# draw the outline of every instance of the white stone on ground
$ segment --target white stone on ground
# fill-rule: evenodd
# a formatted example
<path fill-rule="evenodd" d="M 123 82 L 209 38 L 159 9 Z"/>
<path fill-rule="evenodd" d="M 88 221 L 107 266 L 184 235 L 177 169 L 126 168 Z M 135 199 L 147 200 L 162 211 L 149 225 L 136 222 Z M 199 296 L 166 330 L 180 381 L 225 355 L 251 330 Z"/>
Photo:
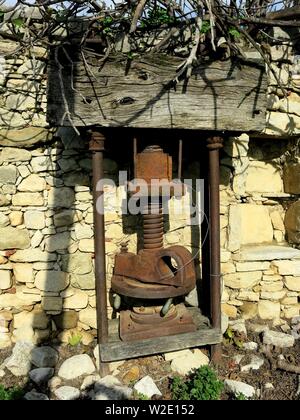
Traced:
<path fill-rule="evenodd" d="M 258 348 L 258 344 L 255 342 L 247 342 L 249 343 L 244 343 L 243 345 L 243 349 L 245 350 L 252 351 L 256 351 Z"/>
<path fill-rule="evenodd" d="M 166 361 L 171 361 L 177 358 L 182 357 L 187 357 L 191 355 L 191 350 L 182 350 L 180 351 L 170 352 L 165 354 L 164 356 Z"/>
<path fill-rule="evenodd" d="M 227 331 L 229 324 L 229 319 L 228 315 L 227 315 L 223 313 L 221 315 L 221 326 L 222 334 L 225 334 L 226 330 Z"/>
<path fill-rule="evenodd" d="M 48 383 L 48 386 L 50 390 L 53 390 L 59 387 L 62 383 L 62 379 L 56 376 L 52 378 L 51 378 Z"/>
<path fill-rule="evenodd" d="M 139 393 L 144 395 L 150 398 L 154 395 L 158 395 L 160 396 L 162 395 L 160 391 L 153 380 L 150 376 L 146 376 L 140 380 L 134 385 L 134 389 Z"/>
<path fill-rule="evenodd" d="M 252 370 L 258 370 L 262 367 L 264 363 L 264 359 L 255 355 L 253 355 L 249 364 L 246 365 L 241 367 L 241 372 L 248 372 Z"/>
<path fill-rule="evenodd" d="M 97 382 L 101 380 L 101 378 L 99 374 L 94 374 L 96 375 L 90 375 L 88 376 L 84 379 L 80 388 L 83 392 L 84 391 L 92 387 Z"/>
<path fill-rule="evenodd" d="M 132 394 L 132 389 L 126 386 L 123 386 L 118 379 L 111 375 L 107 375 L 107 376 L 101 379 L 95 383 L 93 399 L 96 400 L 120 400 L 129 399 Z"/>
<path fill-rule="evenodd" d="M 80 396 L 80 392 L 77 388 L 69 386 L 62 386 L 64 387 L 57 388 L 54 392 L 55 396 L 60 400 L 77 400 Z"/>
<path fill-rule="evenodd" d="M 274 390 L 275 389 L 272 383 L 266 383 L 264 386 L 265 389 L 268 390 Z"/>
<path fill-rule="evenodd" d="M 5 371 L 1 369 L 0 370 L 0 378 L 3 378 L 5 375 Z"/>
<path fill-rule="evenodd" d="M 269 327 L 267 325 L 259 324 L 254 324 L 250 323 L 248 326 L 248 329 L 252 332 L 257 333 L 255 334 L 259 334 L 261 333 L 269 330 Z"/>
<path fill-rule="evenodd" d="M 236 364 L 240 364 L 241 362 L 245 357 L 245 355 L 237 355 L 233 357 L 233 359 Z"/>
<path fill-rule="evenodd" d="M 64 379 L 69 380 L 75 379 L 81 376 L 85 375 L 89 375 L 95 372 L 95 367 L 93 363 L 91 358 L 86 354 L 80 354 L 82 355 L 77 355 L 70 358 L 65 361 L 59 369 L 58 376 Z"/>
<path fill-rule="evenodd" d="M 203 353 L 200 350 L 196 349 L 193 354 L 189 349 L 189 353 L 185 353 L 184 356 L 181 356 L 176 358 L 172 360 L 171 365 L 171 370 L 180 374 L 184 376 L 188 374 L 191 370 L 200 368 L 201 366 L 208 365 L 209 363 L 209 358 Z"/>
<path fill-rule="evenodd" d="M 47 346 L 43 346 L 45 347 L 40 347 L 36 348 L 32 351 L 31 358 L 32 364 L 39 368 L 46 367 L 55 367 L 58 361 L 59 356 L 58 355 L 57 351 L 51 347 Z"/>
<path fill-rule="evenodd" d="M 49 400 L 48 396 L 42 393 L 39 393 L 35 391 L 31 391 L 31 392 L 26 393 L 24 397 L 25 400 L 30 400 L 28 401 L 35 400 Z"/>
<path fill-rule="evenodd" d="M 31 355 L 34 345 L 28 342 L 24 342 L 20 341 L 21 342 L 16 343 L 11 356 L 3 363 L 3 367 L 5 367 L 15 376 L 25 376 L 29 374 L 31 367 L 31 363 L 30 359 Z"/>
<path fill-rule="evenodd" d="M 229 328 L 233 331 L 238 333 L 243 334 L 246 336 L 247 336 L 247 332 L 245 324 L 245 320 L 242 320 L 241 319 L 237 320 L 229 321 Z"/>
<path fill-rule="evenodd" d="M 54 373 L 54 369 L 52 368 L 39 368 L 32 370 L 29 374 L 29 375 L 32 381 L 38 385 L 41 385 L 49 381 L 51 377 L 52 377 Z"/>
<path fill-rule="evenodd" d="M 254 387 L 251 386 L 243 382 L 231 380 L 229 380 L 228 379 L 224 381 L 225 389 L 227 391 L 234 394 L 236 396 L 242 394 L 247 398 L 252 398 L 254 397 L 256 392 Z"/>
<path fill-rule="evenodd" d="M 271 345 L 282 348 L 286 348 L 293 347 L 295 343 L 295 338 L 292 336 L 284 333 L 273 331 L 265 331 L 263 335 L 263 343 L 269 345 Z"/>

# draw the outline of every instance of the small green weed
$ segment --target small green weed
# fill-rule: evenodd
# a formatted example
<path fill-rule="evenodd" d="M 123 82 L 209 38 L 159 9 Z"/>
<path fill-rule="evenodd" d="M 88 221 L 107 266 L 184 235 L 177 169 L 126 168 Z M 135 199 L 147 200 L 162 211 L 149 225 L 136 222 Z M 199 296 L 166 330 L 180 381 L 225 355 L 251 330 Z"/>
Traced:
<path fill-rule="evenodd" d="M 82 335 L 78 333 L 72 333 L 68 341 L 68 344 L 73 347 L 75 347 L 80 344 L 80 343 L 82 339 Z"/>
<path fill-rule="evenodd" d="M 234 333 L 229 327 L 224 334 L 225 344 L 229 344 L 234 345 L 239 348 L 243 348 L 243 341 L 239 336 L 239 335 Z"/>
<path fill-rule="evenodd" d="M 6 400 L 20 400 L 23 396 L 24 392 L 20 388 L 16 387 L 9 388 L 7 389 L 2 385 L 0 385 L 0 399 L 1 401 Z"/>
<path fill-rule="evenodd" d="M 190 375 L 188 379 L 184 381 L 181 377 L 174 377 L 173 381 L 171 385 L 172 396 L 174 400 L 219 400 L 224 386 L 222 382 L 218 380 L 216 373 L 208 366 L 203 366 L 196 370 Z"/>

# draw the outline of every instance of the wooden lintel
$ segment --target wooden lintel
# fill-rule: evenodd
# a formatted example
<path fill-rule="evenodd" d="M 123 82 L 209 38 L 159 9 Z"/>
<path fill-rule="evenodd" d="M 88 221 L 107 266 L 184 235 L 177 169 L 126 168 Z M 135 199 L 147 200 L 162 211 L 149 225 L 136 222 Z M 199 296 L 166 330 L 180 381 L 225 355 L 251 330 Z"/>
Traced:
<path fill-rule="evenodd" d="M 222 341 L 222 334 L 219 330 L 213 329 L 205 329 L 190 333 L 185 333 L 171 336 L 161 337 L 153 339 L 147 339 L 139 341 L 129 342 L 114 342 L 100 345 L 101 359 L 104 362 L 109 362 L 128 359 L 132 358 L 152 355 L 202 346 L 221 343 Z"/>
<path fill-rule="evenodd" d="M 261 132 L 266 126 L 266 101 L 267 83 L 264 65 L 256 62 L 244 62 L 237 60 L 203 62 L 194 67 L 191 77 L 187 80 L 183 79 L 176 83 L 176 69 L 183 63 L 183 58 L 156 55 L 130 60 L 126 56 L 110 57 L 104 64 L 95 56 L 87 54 L 84 61 L 80 55 L 73 57 L 73 63 L 63 55 L 63 51 L 50 61 L 48 76 L 48 121 L 53 126 L 72 126 L 83 127 L 88 126 L 154 128 L 167 129 L 171 128 L 239 132 Z"/>

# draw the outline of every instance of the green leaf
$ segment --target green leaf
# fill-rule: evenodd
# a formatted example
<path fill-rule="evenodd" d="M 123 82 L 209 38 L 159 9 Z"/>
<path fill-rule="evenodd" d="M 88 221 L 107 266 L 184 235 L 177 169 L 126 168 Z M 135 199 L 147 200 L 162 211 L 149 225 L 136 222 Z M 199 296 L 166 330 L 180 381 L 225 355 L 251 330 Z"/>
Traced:
<path fill-rule="evenodd" d="M 236 39 L 240 38 L 241 34 L 236 28 L 231 27 L 231 29 L 230 27 L 228 33 L 235 38 L 238 38 Z"/>
<path fill-rule="evenodd" d="M 17 18 L 13 20 L 12 21 L 13 25 L 17 28 L 19 28 L 23 27 L 25 23 L 23 19 L 19 17 L 20 18 Z"/>

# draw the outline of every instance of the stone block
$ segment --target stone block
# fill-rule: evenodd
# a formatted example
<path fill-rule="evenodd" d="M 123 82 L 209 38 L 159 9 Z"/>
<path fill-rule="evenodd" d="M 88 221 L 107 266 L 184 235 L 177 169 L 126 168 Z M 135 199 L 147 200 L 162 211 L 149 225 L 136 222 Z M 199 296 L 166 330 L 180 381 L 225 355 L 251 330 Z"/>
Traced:
<path fill-rule="evenodd" d="M 289 242 L 293 243 L 298 244 L 300 243 L 300 200 L 298 200 L 290 205 L 285 215 L 285 219 L 284 222 Z M 300 181 L 300 176 L 299 178 L 299 183 Z M 300 167 L 299 165 L 299 169 L 300 171 Z"/>
<path fill-rule="evenodd" d="M 0 228 L 0 250 L 15 249 L 24 249 L 29 248 L 30 244 L 30 239 L 28 231 L 24 229 L 22 230 L 11 227 L 3 227 L 5 228 Z"/>
<path fill-rule="evenodd" d="M 251 161 L 249 167 L 247 171 L 246 186 L 246 192 L 251 193 L 257 192 L 258 193 L 266 193 L 270 192 L 274 193 L 283 191 L 283 184 L 280 170 L 279 166 L 271 163 L 267 163 L 262 161 Z"/>
<path fill-rule="evenodd" d="M 44 212 L 36 211 L 26 211 L 24 214 L 24 223 L 27 228 L 36 230 L 39 229 L 43 229 L 45 226 L 45 214 Z"/>
<path fill-rule="evenodd" d="M 261 319 L 269 320 L 274 319 L 279 319 L 280 317 L 280 303 L 278 302 L 274 302 L 267 300 L 260 300 L 258 304 L 258 314 Z"/>

